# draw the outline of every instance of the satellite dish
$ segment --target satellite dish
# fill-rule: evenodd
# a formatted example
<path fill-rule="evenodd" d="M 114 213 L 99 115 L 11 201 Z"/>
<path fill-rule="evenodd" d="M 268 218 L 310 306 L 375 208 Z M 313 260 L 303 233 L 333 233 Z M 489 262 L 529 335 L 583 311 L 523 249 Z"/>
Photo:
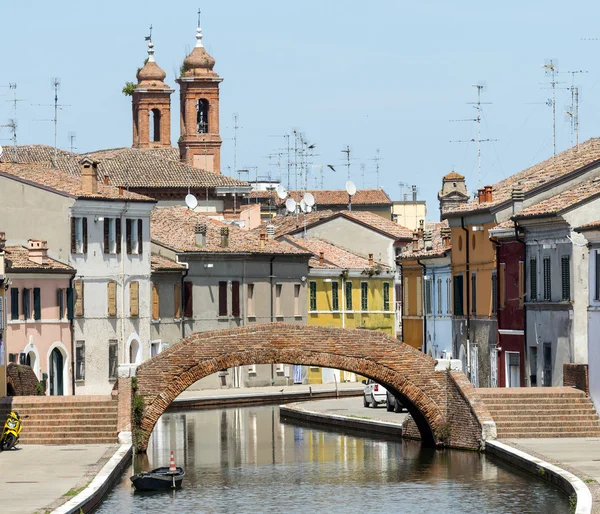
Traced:
<path fill-rule="evenodd" d="M 294 199 L 292 198 L 288 198 L 285 203 L 286 209 L 290 212 L 295 212 L 296 210 L 296 203 Z"/>
<path fill-rule="evenodd" d="M 312 206 L 308 205 L 306 207 L 305 213 L 310 213 L 312 210 Z"/>
<path fill-rule="evenodd" d="M 0 147 L 0 157 L 2 157 L 3 151 L 3 149 L 1 145 Z"/>
<path fill-rule="evenodd" d="M 301 211 L 305 213 L 306 211 L 307 205 L 304 199 L 302 199 L 300 203 L 300 207 Z"/>
<path fill-rule="evenodd" d="M 310 193 L 306 193 L 303 198 L 303 200 L 308 207 L 310 207 L 314 206 L 315 202 L 315 200 L 314 196 Z"/>
<path fill-rule="evenodd" d="M 198 201 L 196 197 L 192 194 L 187 194 L 185 198 L 185 202 L 188 208 L 192 210 L 196 208 L 198 204 Z"/>
<path fill-rule="evenodd" d="M 357 191 L 356 187 L 353 183 L 352 181 L 348 181 L 345 186 L 347 193 L 351 196 L 355 195 Z"/>
<path fill-rule="evenodd" d="M 280 199 L 285 199 L 287 196 L 287 192 L 284 186 L 280 184 L 281 185 L 278 185 L 276 189 L 277 195 Z"/>

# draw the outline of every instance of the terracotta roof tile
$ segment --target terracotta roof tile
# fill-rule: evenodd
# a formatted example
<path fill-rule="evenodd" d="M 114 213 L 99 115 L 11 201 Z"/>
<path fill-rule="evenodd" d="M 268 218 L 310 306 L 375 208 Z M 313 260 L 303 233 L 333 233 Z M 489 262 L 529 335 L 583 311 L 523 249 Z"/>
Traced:
<path fill-rule="evenodd" d="M 151 254 L 151 269 L 154 271 L 180 271 L 185 269 L 184 265 L 171 260 L 159 255 Z"/>
<path fill-rule="evenodd" d="M 465 178 L 465 177 L 459 174 L 454 171 L 451 171 L 451 172 L 447 174 L 442 178 L 449 181 L 454 180 L 461 180 Z"/>
<path fill-rule="evenodd" d="M 335 206 L 347 206 L 349 202 L 348 193 L 344 190 L 309 190 L 307 191 L 298 191 L 298 198 L 301 199 L 307 192 L 312 194 L 318 207 L 325 208 Z M 358 191 L 352 198 L 352 205 L 360 206 L 369 205 L 392 205 L 392 201 L 383 189 L 364 189 Z M 274 191 L 253 191 L 249 194 L 251 199 L 265 200 L 271 198 L 273 199 L 275 205 L 282 205 L 286 199 L 280 200 Z M 288 191 L 288 198 L 296 198 L 296 191 Z"/>
<path fill-rule="evenodd" d="M 213 219 L 183 207 L 171 207 L 155 208 L 151 215 L 151 238 L 154 242 L 177 251 L 186 252 L 231 253 L 284 254 L 307 255 L 306 251 L 295 249 L 274 240 L 266 239 L 264 247 L 260 246 L 259 234 L 253 231 L 245 231 L 238 228 Z M 196 227 L 201 224 L 206 224 L 206 244 L 203 248 L 195 245 Z M 221 247 L 221 229 L 225 227 L 229 228 L 229 243 L 227 247 Z"/>
<path fill-rule="evenodd" d="M 596 220 L 598 221 L 591 222 L 583 225 L 575 229 L 577 232 L 581 232 L 591 230 L 600 230 L 600 220 Z"/>
<path fill-rule="evenodd" d="M 600 176 L 583 182 L 546 200 L 530 206 L 517 213 L 514 217 L 517 220 L 531 217 L 548 216 L 555 215 L 581 202 L 596 196 L 600 195 Z"/>
<path fill-rule="evenodd" d="M 493 185 L 493 201 L 481 204 L 475 199 L 467 203 L 454 207 L 446 215 L 460 214 L 490 208 L 510 199 L 513 187 L 519 187 L 526 193 L 544 184 L 594 163 L 600 160 L 600 138 L 592 138 L 576 147 L 571 148 L 560 153 L 555 156 L 511 176 Z"/>
<path fill-rule="evenodd" d="M 446 247 L 442 239 L 442 230 L 450 227 L 446 219 L 442 222 L 426 222 L 424 225 L 424 231 L 431 231 L 432 239 L 432 248 L 427 251 L 424 247 L 424 242 L 422 239 L 419 243 L 419 248 L 414 251 L 412 244 L 406 245 L 400 255 L 400 259 L 413 259 L 443 256 L 451 251 L 451 246 Z"/>
<path fill-rule="evenodd" d="M 108 185 L 98 182 L 98 193 L 94 194 L 88 193 L 83 190 L 81 178 L 75 177 L 65 172 L 53 168 L 49 168 L 38 164 L 26 164 L 0 163 L 0 176 L 11 177 L 61 193 L 77 198 L 124 201 L 156 202 L 153 199 L 136 193 L 124 191 L 120 195 L 118 187 Z"/>
<path fill-rule="evenodd" d="M 76 270 L 70 266 L 54 259 L 48 258 L 48 264 L 39 264 L 29 259 L 29 252 L 27 248 L 20 246 L 7 246 L 5 249 L 5 257 L 6 270 L 8 273 L 13 272 L 42 272 L 46 271 L 53 272 L 62 272 L 74 274 Z"/>

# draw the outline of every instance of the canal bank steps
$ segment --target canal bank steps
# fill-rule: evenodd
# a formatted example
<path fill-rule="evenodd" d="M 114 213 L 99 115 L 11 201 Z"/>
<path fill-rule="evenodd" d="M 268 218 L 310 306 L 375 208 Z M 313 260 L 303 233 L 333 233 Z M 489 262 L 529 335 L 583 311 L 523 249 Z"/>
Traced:
<path fill-rule="evenodd" d="M 582 437 L 600 437 L 600 419 L 590 399 L 581 391 L 567 387 L 541 388 L 478 388 L 477 392 L 490 413 L 496 424 L 498 439 Z"/>
<path fill-rule="evenodd" d="M 0 419 L 5 419 L 10 410 L 17 410 L 22 417 L 30 416 L 23 420 L 23 428 L 19 442 L 25 444 L 49 444 L 53 445 L 78 444 L 108 444 L 117 442 L 118 402 L 109 396 L 78 396 L 48 397 L 21 397 L 3 398 L 0 402 Z"/>

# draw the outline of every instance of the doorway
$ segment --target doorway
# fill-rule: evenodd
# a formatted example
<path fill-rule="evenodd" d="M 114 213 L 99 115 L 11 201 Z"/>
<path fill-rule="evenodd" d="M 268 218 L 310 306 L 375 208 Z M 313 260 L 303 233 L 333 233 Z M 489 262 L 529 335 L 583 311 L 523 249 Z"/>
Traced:
<path fill-rule="evenodd" d="M 520 352 L 505 352 L 506 374 L 506 387 L 520 387 Z"/>
<path fill-rule="evenodd" d="M 545 342 L 543 345 L 543 386 L 548 387 L 552 386 L 552 344 Z"/>
<path fill-rule="evenodd" d="M 530 347 L 530 387 L 537 387 L 537 351 L 537 347 Z"/>
<path fill-rule="evenodd" d="M 50 358 L 50 395 L 57 395 L 59 396 L 64 395 L 63 371 L 64 365 L 64 359 L 62 353 L 58 348 L 54 348 L 51 353 Z"/>

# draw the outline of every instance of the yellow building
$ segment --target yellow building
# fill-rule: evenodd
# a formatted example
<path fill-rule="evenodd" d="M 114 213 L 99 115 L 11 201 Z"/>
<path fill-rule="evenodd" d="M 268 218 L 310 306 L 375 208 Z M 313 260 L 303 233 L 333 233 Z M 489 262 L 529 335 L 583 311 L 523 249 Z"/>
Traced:
<path fill-rule="evenodd" d="M 373 261 L 372 255 L 367 259 L 319 239 L 286 237 L 279 240 L 314 253 L 309 263 L 308 292 L 308 325 L 346 328 L 357 328 L 369 330 L 378 330 L 395 337 L 395 310 L 394 273 L 389 267 Z M 318 383 L 340 381 L 354 381 L 363 378 L 343 371 L 309 368 L 309 383 Z"/>

